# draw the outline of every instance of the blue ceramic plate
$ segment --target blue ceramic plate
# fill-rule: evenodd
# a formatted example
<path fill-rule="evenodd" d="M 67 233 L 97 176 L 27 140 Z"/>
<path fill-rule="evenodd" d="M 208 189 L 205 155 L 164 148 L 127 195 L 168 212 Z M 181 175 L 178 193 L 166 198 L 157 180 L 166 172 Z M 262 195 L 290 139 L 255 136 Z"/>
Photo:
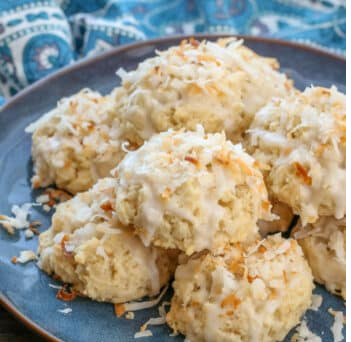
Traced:
<path fill-rule="evenodd" d="M 106 93 L 119 84 L 115 72 L 118 68 L 133 69 L 138 63 L 154 54 L 155 49 L 161 50 L 179 42 L 181 38 L 166 38 L 122 47 L 67 68 L 33 85 L 15 97 L 4 106 L 0 112 L 0 213 L 9 214 L 12 205 L 35 201 L 37 194 L 31 190 L 29 179 L 31 175 L 31 138 L 24 133 L 24 128 L 30 123 L 54 106 L 59 98 L 69 95 L 84 87 L 89 87 Z M 67 305 L 74 311 L 65 316 L 57 310 L 67 307 L 65 303 L 55 298 L 56 290 L 47 285 L 56 283 L 36 267 L 35 263 L 12 265 L 10 258 L 25 249 L 37 250 L 37 236 L 27 242 L 22 231 L 12 237 L 0 228 L 0 302 L 19 319 L 29 327 L 51 341 L 80 342 L 105 342 L 134 341 L 134 334 L 148 318 L 158 316 L 157 309 L 153 309 L 137 312 L 134 321 L 115 317 L 112 304 L 98 303 L 87 299 L 79 298 Z M 301 89 L 311 84 L 326 86 L 336 84 L 341 91 L 345 91 L 345 60 L 317 50 L 286 42 L 247 37 L 246 42 L 248 46 L 261 54 L 278 58 L 283 71 L 287 72 L 295 81 L 296 86 Z M 317 287 L 316 292 L 324 296 L 323 304 L 319 311 L 307 311 L 307 323 L 312 331 L 321 335 L 324 342 L 332 342 L 333 338 L 330 329 L 334 318 L 327 312 L 328 308 L 345 311 L 345 306 L 342 300 L 330 294 L 323 287 Z M 146 341 L 182 341 L 183 337 L 169 337 L 171 331 L 165 326 L 151 327 L 154 335 Z M 30 219 L 43 221 L 42 231 L 49 227 L 51 214 L 46 213 L 38 207 L 34 207 Z M 217 37 L 200 36 L 204 38 L 213 39 Z M 286 341 L 290 341 L 291 332 Z"/>

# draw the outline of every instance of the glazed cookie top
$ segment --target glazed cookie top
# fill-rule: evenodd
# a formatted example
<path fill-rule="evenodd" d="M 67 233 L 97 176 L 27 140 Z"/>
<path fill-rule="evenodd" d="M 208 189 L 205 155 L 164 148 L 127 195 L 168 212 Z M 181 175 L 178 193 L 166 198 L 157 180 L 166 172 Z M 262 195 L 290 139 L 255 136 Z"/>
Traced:
<path fill-rule="evenodd" d="M 322 215 L 334 216 L 339 219 L 345 215 L 346 152 L 346 114 L 345 95 L 337 91 L 335 87 L 329 89 L 316 87 L 307 89 L 299 95 L 284 99 L 274 99 L 256 114 L 248 132 L 248 148 L 254 157 L 262 164 L 266 174 L 267 186 L 273 197 L 291 206 L 295 213 L 301 216 L 303 224 L 315 222 Z"/>
<path fill-rule="evenodd" d="M 86 190 L 94 184 L 98 178 L 108 176 L 111 169 L 115 167 L 124 154 L 121 148 L 119 138 L 119 121 L 116 115 L 115 103 L 112 95 L 104 96 L 87 88 L 70 97 L 61 99 L 54 109 L 26 128 L 26 132 L 33 133 L 33 154 L 35 175 L 32 180 L 34 187 L 46 186 L 54 182 L 60 187 L 73 193 Z"/>
<path fill-rule="evenodd" d="M 124 227 L 120 224 L 114 211 L 116 180 L 112 178 L 104 178 L 88 191 L 78 194 L 70 200 L 59 205 L 52 221 L 52 227 L 41 235 L 39 248 L 40 256 L 39 264 L 47 271 L 57 273 L 68 260 L 72 266 L 71 274 L 67 274 L 69 268 L 56 275 L 69 277 L 76 280 L 73 285 L 77 285 L 80 291 L 95 299 L 121 302 L 138 298 L 145 295 L 155 295 L 168 280 L 174 270 L 177 260 L 177 253 L 173 251 L 168 251 L 155 247 L 145 247 L 139 238 L 134 234 L 132 229 Z M 101 279 L 96 275 L 101 274 Z"/>
<path fill-rule="evenodd" d="M 223 242 L 244 240 L 257 232 L 256 222 L 260 218 L 270 218 L 270 206 L 262 175 L 253 158 L 244 152 L 240 145 L 234 145 L 226 139 L 224 134 L 205 134 L 202 127 L 198 126 L 197 132 L 176 131 L 171 130 L 154 136 L 139 149 L 129 153 L 113 172 L 118 180 L 116 195 L 116 211 L 123 224 L 132 224 L 143 241 L 147 246 L 151 243 L 166 248 L 178 248 L 188 254 L 208 248 L 210 249 Z"/>
<path fill-rule="evenodd" d="M 291 83 L 284 74 L 278 72 L 279 64 L 275 59 L 262 57 L 242 45 L 242 40 L 231 39 L 221 39 L 216 42 L 204 41 L 199 42 L 193 39 L 183 41 L 179 46 L 174 46 L 164 51 L 157 51 L 157 56 L 150 58 L 139 64 L 136 70 L 130 71 L 119 70 L 118 74 L 122 81 L 122 86 L 116 94 L 123 130 L 132 137 L 137 136 L 142 140 L 148 139 L 152 134 L 164 131 L 170 128 L 179 129 L 183 128 L 194 130 L 197 124 L 202 124 L 206 132 L 218 132 L 225 131 L 228 138 L 234 141 L 239 141 L 241 135 L 249 125 L 255 112 L 265 104 L 274 96 L 286 96 L 291 90 Z"/>
<path fill-rule="evenodd" d="M 298 323 L 300 317 L 311 303 L 312 290 L 314 286 L 311 271 L 304 257 L 301 249 L 295 240 L 282 238 L 280 234 L 270 236 L 265 239 L 247 243 L 228 244 L 215 252 L 192 256 L 186 264 L 177 267 L 174 285 L 175 295 L 172 301 L 170 312 L 167 317 L 167 321 L 175 330 L 183 333 L 192 341 L 275 341 L 282 340 L 292 327 Z"/>

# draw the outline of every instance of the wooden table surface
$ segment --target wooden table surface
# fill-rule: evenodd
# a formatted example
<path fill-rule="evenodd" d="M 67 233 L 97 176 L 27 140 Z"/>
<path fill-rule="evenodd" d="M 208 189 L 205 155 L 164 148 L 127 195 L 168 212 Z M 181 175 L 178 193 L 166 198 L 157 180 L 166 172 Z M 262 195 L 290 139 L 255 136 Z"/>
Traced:
<path fill-rule="evenodd" d="M 23 324 L 14 319 L 12 315 L 11 315 L 5 310 L 0 306 L 0 342 L 45 342 L 45 340 L 37 335 L 28 330 Z"/>

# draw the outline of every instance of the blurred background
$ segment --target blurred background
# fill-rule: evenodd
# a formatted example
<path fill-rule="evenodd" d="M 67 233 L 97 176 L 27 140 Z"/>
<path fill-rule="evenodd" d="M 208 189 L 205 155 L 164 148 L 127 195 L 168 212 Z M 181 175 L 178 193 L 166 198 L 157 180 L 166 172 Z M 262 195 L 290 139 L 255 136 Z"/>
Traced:
<path fill-rule="evenodd" d="M 4 101 L 28 85 L 57 70 L 82 58 L 95 55 L 116 46 L 146 39 L 170 35 L 190 35 L 201 32 L 242 34 L 278 38 L 297 42 L 325 49 L 335 54 L 344 55 L 346 46 L 346 0 L 138 0 L 0 0 L 0 101 Z"/>

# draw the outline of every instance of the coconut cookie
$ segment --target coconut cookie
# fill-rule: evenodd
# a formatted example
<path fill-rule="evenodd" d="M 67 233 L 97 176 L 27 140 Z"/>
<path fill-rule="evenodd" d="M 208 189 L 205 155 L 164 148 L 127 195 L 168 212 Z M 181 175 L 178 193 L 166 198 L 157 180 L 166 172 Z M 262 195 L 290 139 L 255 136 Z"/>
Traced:
<path fill-rule="evenodd" d="M 127 72 L 123 70 L 118 71 L 123 86 L 115 93 L 118 105 L 118 111 L 121 115 L 121 125 L 126 136 L 132 140 L 137 138 L 136 142 L 140 144 L 152 135 L 170 129 L 180 129 L 195 130 L 197 124 L 203 125 L 205 131 L 211 133 L 225 131 L 228 138 L 236 142 L 241 141 L 241 135 L 248 127 L 255 112 L 268 102 L 274 96 L 286 96 L 292 89 L 291 83 L 284 74 L 278 72 L 279 65 L 277 60 L 256 55 L 253 51 L 242 45 L 242 40 L 231 39 L 221 39 L 216 42 L 205 41 L 199 42 L 193 39 L 189 41 L 184 41 L 178 46 L 174 46 L 162 52 L 157 51 L 157 56 L 150 58 L 139 64 L 136 70 Z"/>
<path fill-rule="evenodd" d="M 280 233 L 259 241 L 228 245 L 214 252 L 191 257 L 187 264 L 178 266 L 173 285 L 175 293 L 171 303 L 171 308 L 166 319 L 171 328 L 185 335 L 188 340 L 200 342 L 244 342 L 251 341 L 270 342 L 281 341 L 298 322 L 311 303 L 312 291 L 314 286 L 311 271 L 304 257 L 301 249 L 295 240 L 281 238 Z"/>
<path fill-rule="evenodd" d="M 290 206 L 295 214 L 300 215 L 303 224 L 316 222 L 319 216 L 333 216 L 338 219 L 345 217 L 346 149 L 346 118 L 345 95 L 337 91 L 334 86 L 330 89 L 315 87 L 317 88 L 307 88 L 302 94 L 284 99 L 275 99 L 257 113 L 248 131 L 248 138 L 247 147 L 250 152 L 261 164 L 266 176 L 266 184 L 271 196 L 277 200 Z"/>
<path fill-rule="evenodd" d="M 109 175 L 110 170 L 115 167 L 124 155 L 119 138 L 119 121 L 116 115 L 114 96 L 103 96 L 96 92 L 86 89 L 74 95 L 59 101 L 57 107 L 26 128 L 26 132 L 33 133 L 32 140 L 32 156 L 34 164 L 34 175 L 32 179 L 33 187 L 43 187 L 55 183 L 58 187 L 73 193 L 88 190 L 98 179 Z"/>
<path fill-rule="evenodd" d="M 98 301 L 105 301 L 117 303 L 137 299 L 146 295 L 154 295 L 158 293 L 161 287 L 167 283 L 173 274 L 177 260 L 177 253 L 154 247 L 145 247 L 140 240 L 132 231 L 121 226 L 117 221 L 116 215 L 113 211 L 116 181 L 111 178 L 106 178 L 99 181 L 91 190 L 78 194 L 72 199 L 59 205 L 53 219 L 51 228 L 39 236 L 39 251 L 40 255 L 39 266 L 48 273 L 56 276 L 66 283 L 71 283 L 76 291 Z"/>
<path fill-rule="evenodd" d="M 300 223 L 294 231 L 294 236 L 298 241 L 301 246 L 308 261 L 312 269 L 313 275 L 317 282 L 325 285 L 328 290 L 333 293 L 342 296 L 346 301 L 346 218 L 338 220 L 333 217 L 322 217 L 315 223 L 302 227 Z"/>
<path fill-rule="evenodd" d="M 241 241 L 251 237 L 257 233 L 257 220 L 261 218 L 270 218 L 270 205 L 262 175 L 256 166 L 254 159 L 244 152 L 240 145 L 234 145 L 226 139 L 224 134 L 205 134 L 200 125 L 196 132 L 168 131 L 154 136 L 136 151 L 128 153 L 113 173 L 117 176 L 116 201 L 116 212 L 123 225 L 132 225 L 146 246 L 151 244 L 165 248 L 177 248 L 188 254 L 205 249 L 212 249 L 227 241 Z"/>

